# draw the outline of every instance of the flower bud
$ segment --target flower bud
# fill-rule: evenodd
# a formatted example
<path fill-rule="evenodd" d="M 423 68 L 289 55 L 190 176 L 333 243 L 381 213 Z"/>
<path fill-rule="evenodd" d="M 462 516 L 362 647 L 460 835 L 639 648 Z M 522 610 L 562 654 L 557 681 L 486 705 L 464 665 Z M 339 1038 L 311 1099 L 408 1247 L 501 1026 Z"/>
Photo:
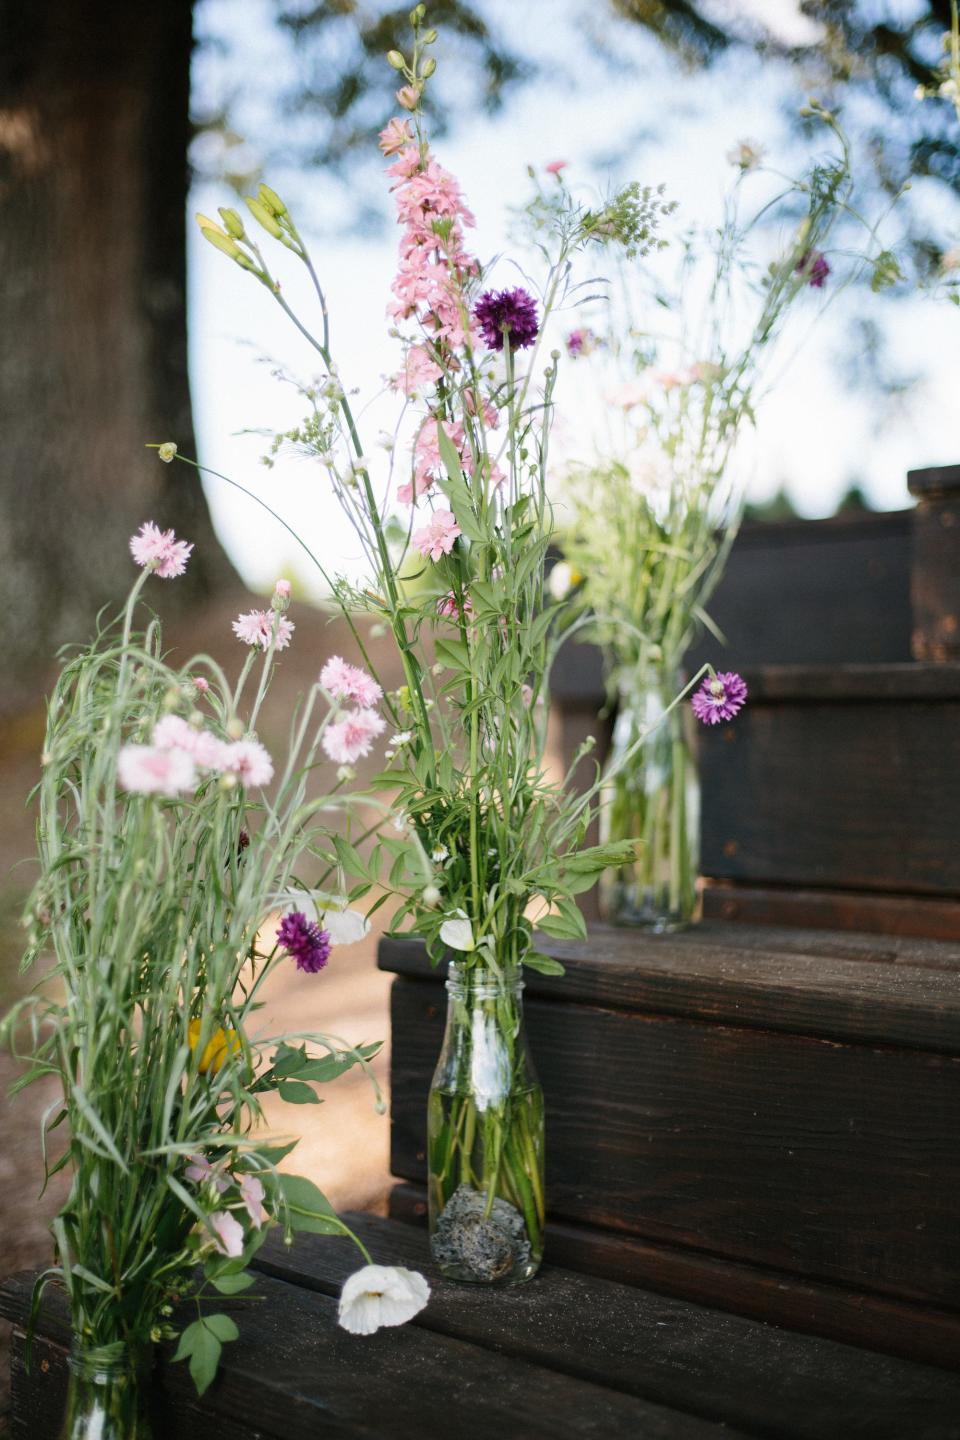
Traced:
<path fill-rule="evenodd" d="M 399 104 L 408 111 L 412 111 L 417 109 L 420 99 L 420 91 L 417 85 L 406 85 L 396 92 L 396 98 Z"/>
<path fill-rule="evenodd" d="M 425 80 L 430 78 L 436 70 L 437 66 L 436 60 L 432 57 L 428 57 L 424 62 L 421 71 L 421 77 Z"/>
<path fill-rule="evenodd" d="M 434 44 L 438 38 L 438 31 L 434 27 L 425 32 L 421 38 L 424 44 Z"/>
<path fill-rule="evenodd" d="M 226 207 L 217 207 L 223 220 L 225 228 L 229 235 L 236 239 L 243 239 L 245 235 L 244 227 L 239 213 L 234 209 Z"/>
<path fill-rule="evenodd" d="M 262 204 L 275 215 L 285 216 L 287 212 L 287 206 L 273 189 L 262 182 L 258 189 L 259 198 Z"/>
<path fill-rule="evenodd" d="M 273 213 L 259 200 L 250 196 L 245 196 L 244 200 L 252 215 L 263 228 L 275 238 L 282 238 L 283 232 Z"/>
<path fill-rule="evenodd" d="M 404 70 L 406 65 L 405 59 L 402 53 L 396 50 L 390 50 L 387 55 L 387 60 L 391 67 L 398 71 Z"/>
<path fill-rule="evenodd" d="M 440 903 L 442 898 L 440 890 L 436 885 L 430 884 L 425 887 L 421 895 L 422 902 L 426 908 L 435 909 Z"/>
<path fill-rule="evenodd" d="M 177 445 L 173 442 L 165 442 L 158 447 L 158 458 L 165 463 L 171 463 L 177 453 Z"/>
<path fill-rule="evenodd" d="M 246 258 L 234 240 L 218 227 L 212 226 L 202 226 L 203 237 L 216 248 L 231 258 L 243 262 Z"/>
<path fill-rule="evenodd" d="M 228 736 L 233 740 L 239 740 L 243 738 L 244 732 L 244 727 L 242 722 L 237 717 L 233 717 L 227 724 L 226 728 Z"/>
<path fill-rule="evenodd" d="M 275 587 L 274 594 L 276 598 L 285 601 L 290 599 L 292 591 L 291 581 L 282 578 L 277 580 Z"/>
<path fill-rule="evenodd" d="M 414 28 L 425 18 L 426 10 L 425 4 L 419 2 L 409 14 L 409 22 Z"/>

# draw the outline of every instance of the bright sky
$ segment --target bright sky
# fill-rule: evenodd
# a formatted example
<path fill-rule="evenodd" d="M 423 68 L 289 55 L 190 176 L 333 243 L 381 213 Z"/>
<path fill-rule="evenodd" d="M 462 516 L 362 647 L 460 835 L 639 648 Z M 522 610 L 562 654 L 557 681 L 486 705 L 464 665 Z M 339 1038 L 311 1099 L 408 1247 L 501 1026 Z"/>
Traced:
<path fill-rule="evenodd" d="M 741 59 L 693 77 L 679 75 L 654 42 L 628 24 L 614 21 L 596 0 L 550 0 L 551 25 L 529 28 L 542 78 L 519 90 L 497 117 L 464 112 L 438 147 L 440 161 L 457 175 L 479 223 L 471 245 L 483 260 L 509 251 L 509 209 L 530 196 L 526 167 L 564 158 L 573 183 L 605 189 L 611 180 L 665 181 L 684 218 L 704 225 L 716 220 L 731 173 L 725 154 L 740 137 L 762 140 L 772 160 L 795 173 L 805 156 L 782 116 L 784 72 Z M 799 350 L 760 413 L 758 429 L 740 456 L 753 498 L 769 497 L 783 483 L 804 515 L 829 514 L 852 479 L 860 480 L 879 509 L 906 504 L 905 471 L 913 466 L 957 461 L 956 395 L 960 352 L 960 317 L 952 306 L 926 298 L 890 304 L 857 290 L 844 295 Z M 263 352 L 303 375 L 316 373 L 311 352 L 263 289 L 201 239 L 191 224 L 191 369 L 201 460 L 259 494 L 307 539 L 331 571 L 358 572 L 357 548 L 317 465 L 292 458 L 267 471 L 257 462 L 264 442 L 238 433 L 248 427 L 286 428 L 301 418 L 297 395 L 276 381 L 257 355 Z M 392 427 L 396 402 L 377 394 L 399 359 L 384 317 L 397 252 L 393 225 L 366 239 L 339 229 L 336 216 L 347 209 L 340 184 L 316 172 L 281 169 L 266 175 L 296 212 L 302 231 L 311 234 L 333 316 L 333 348 L 346 384 L 360 387 L 359 407 L 372 400 L 365 417 L 364 451 L 374 455 L 377 431 Z M 234 123 L 255 149 L 258 134 L 277 135 L 279 90 L 296 75 L 289 47 L 273 28 L 270 0 L 200 0 L 199 33 L 227 41 L 224 52 L 208 46 L 196 64 L 197 98 L 235 92 Z M 207 488 L 217 530 L 248 584 L 266 590 L 281 571 L 308 578 L 290 538 L 257 504 L 215 480 Z M 845 392 L 836 363 L 853 320 L 871 315 L 888 325 L 896 367 L 924 376 L 892 414 L 865 394 Z M 575 452 L 597 424 L 597 399 L 586 396 L 580 367 L 567 366 L 559 391 L 560 443 Z M 792 0 L 751 0 L 734 8 L 779 24 L 787 38 L 809 38 Z M 616 78 L 587 50 L 569 18 L 586 15 L 630 68 Z M 308 317 L 312 304 L 292 258 L 275 248 L 287 298 Z M 233 200 L 225 186 L 198 181 L 190 207 L 210 213 Z M 485 13 L 504 26 L 525 8 L 514 0 L 486 0 Z M 622 169 L 611 171 L 606 157 L 624 147 L 631 153 Z M 502 263 L 496 280 L 512 284 L 516 276 Z M 544 14 L 543 0 L 525 0 L 531 13 Z M 801 321 L 790 333 L 797 342 L 807 329 Z M 937 196 L 938 224 L 949 201 Z"/>

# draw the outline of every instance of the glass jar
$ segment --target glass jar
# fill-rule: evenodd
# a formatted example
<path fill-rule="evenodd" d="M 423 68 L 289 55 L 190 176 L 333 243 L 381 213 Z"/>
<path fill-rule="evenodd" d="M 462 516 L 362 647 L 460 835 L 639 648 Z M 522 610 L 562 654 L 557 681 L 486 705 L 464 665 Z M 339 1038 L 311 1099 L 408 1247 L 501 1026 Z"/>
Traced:
<path fill-rule="evenodd" d="M 432 1257 L 447 1278 L 480 1284 L 516 1284 L 531 1279 L 539 1267 L 543 1249 L 544 1209 L 544 1105 L 526 1040 L 519 966 L 500 973 L 482 964 L 450 963 L 447 982 L 448 1004 L 445 1034 L 428 1101 L 429 1219 Z"/>
<path fill-rule="evenodd" d="M 143 1408 L 142 1368 L 126 1346 L 120 1343 L 97 1347 L 84 1343 L 75 1336 L 68 1360 L 69 1379 L 66 1414 L 60 1440 L 150 1440 L 150 1430 Z"/>
<path fill-rule="evenodd" d="M 637 853 L 634 862 L 606 871 L 600 881 L 601 913 L 611 923 L 645 928 L 656 933 L 682 929 L 697 918 L 700 797 L 693 718 L 689 705 L 683 702 L 667 714 L 683 683 L 677 666 L 648 663 L 621 676 L 617 714 L 602 796 L 601 836 L 604 841 L 638 840 Z M 637 743 L 645 731 L 649 736 L 641 745 Z"/>

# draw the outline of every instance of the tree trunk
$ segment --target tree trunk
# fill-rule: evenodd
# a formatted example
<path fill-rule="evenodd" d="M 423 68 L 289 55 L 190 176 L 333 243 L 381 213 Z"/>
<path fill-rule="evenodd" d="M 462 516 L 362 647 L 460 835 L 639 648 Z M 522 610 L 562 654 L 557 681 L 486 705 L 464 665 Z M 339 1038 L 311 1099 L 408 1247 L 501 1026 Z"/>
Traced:
<path fill-rule="evenodd" d="M 6 663 L 0 715 L 35 699 L 60 643 L 87 639 L 100 606 L 116 607 L 134 575 L 127 539 L 144 520 L 152 520 L 197 544 L 186 575 L 163 594 L 164 607 L 198 603 L 230 580 L 232 571 L 215 538 L 196 472 L 160 462 L 144 442 L 174 440 L 185 453 L 195 454 L 187 373 L 185 204 L 187 199 L 192 0 L 131 6 L 128 0 L 0 0 L 0 582 Z"/>

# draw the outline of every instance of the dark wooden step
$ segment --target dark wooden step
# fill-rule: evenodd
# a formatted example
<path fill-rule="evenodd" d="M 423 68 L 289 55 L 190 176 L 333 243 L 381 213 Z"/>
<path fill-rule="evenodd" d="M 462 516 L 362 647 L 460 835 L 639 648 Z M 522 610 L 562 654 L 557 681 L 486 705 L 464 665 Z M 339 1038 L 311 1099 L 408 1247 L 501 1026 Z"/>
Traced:
<path fill-rule="evenodd" d="M 805 1302 L 790 1294 L 793 1285 L 836 1293 L 837 1326 L 821 1303 L 809 1325 L 883 1346 L 882 1305 L 898 1306 L 897 1351 L 940 1358 L 952 1344 L 960 1355 L 960 961 L 953 947 L 933 942 L 815 934 L 712 924 L 676 937 L 650 937 L 598 927 L 587 944 L 543 942 L 569 968 L 562 979 L 529 978 L 527 1011 L 531 1040 L 548 1104 L 548 1181 L 551 1215 L 562 1224 L 621 1235 L 664 1250 L 663 1286 L 670 1289 L 671 1255 L 699 1261 L 710 1301 L 723 1305 L 716 1264 L 738 1266 L 730 1308 L 793 1322 Z M 399 1177 L 421 1184 L 425 1178 L 423 1134 L 426 1093 L 441 1039 L 445 997 L 421 947 L 405 942 L 383 942 L 380 964 L 401 974 L 393 989 L 393 1169 Z M 859 1296 L 866 1297 L 862 1332 L 853 1331 Z"/>
<path fill-rule="evenodd" d="M 851 890 L 884 896 L 889 892 L 957 901 L 960 897 L 960 849 L 954 840 L 960 804 L 960 665 L 907 664 L 878 666 L 772 667 L 749 672 L 750 702 L 735 723 L 700 735 L 700 756 L 704 814 L 701 869 L 706 876 L 740 884 Z"/>
<path fill-rule="evenodd" d="M 532 1284 L 505 1291 L 451 1284 L 431 1274 L 424 1234 L 413 1227 L 362 1215 L 348 1217 L 379 1263 L 404 1264 L 428 1272 L 433 1290 L 428 1308 L 409 1326 L 362 1339 L 344 1334 L 334 1324 L 335 1295 L 359 1260 L 350 1243 L 325 1237 L 301 1236 L 291 1251 L 272 1236 L 256 1259 L 258 1300 L 236 1303 L 242 1339 L 225 1349 L 223 1372 L 202 1403 L 191 1401 L 185 1368 L 159 1364 L 156 1385 L 158 1435 L 174 1440 L 229 1433 L 242 1436 L 373 1436 L 386 1440 L 454 1434 L 469 1440 L 605 1437 L 609 1440 L 678 1440 L 758 1436 L 780 1440 L 960 1440 L 960 1374 L 801 1335 L 614 1282 L 547 1266 Z M 17 1346 L 14 1436 L 54 1440 L 50 1421 L 63 1390 L 63 1301 L 44 1307 L 40 1364 L 27 1379 Z M 0 1291 L 0 1311 L 22 1330 L 29 1298 L 28 1279 L 19 1276 Z"/>

